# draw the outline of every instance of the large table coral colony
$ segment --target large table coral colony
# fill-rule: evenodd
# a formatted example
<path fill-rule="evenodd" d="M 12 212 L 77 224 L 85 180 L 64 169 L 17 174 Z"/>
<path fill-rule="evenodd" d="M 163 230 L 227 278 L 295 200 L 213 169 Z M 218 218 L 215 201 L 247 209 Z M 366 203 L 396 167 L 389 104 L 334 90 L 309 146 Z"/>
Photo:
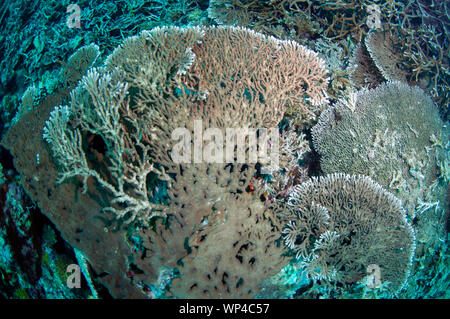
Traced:
<path fill-rule="evenodd" d="M 101 63 L 94 63 L 101 54 L 98 45 L 83 46 L 68 59 L 64 73 L 65 85 L 73 88 L 68 99 L 50 97 L 41 108 L 24 113 L 2 142 L 11 151 L 27 192 L 61 232 L 62 237 L 80 253 L 100 276 L 96 278 L 115 297 L 242 298 L 293 298 L 301 286 L 305 297 L 381 297 L 410 296 L 416 284 L 414 277 L 423 265 L 416 262 L 439 240 L 443 225 L 433 236 L 429 230 L 445 218 L 445 194 L 448 181 L 448 128 L 441 119 L 435 101 L 448 101 L 442 52 L 445 44 L 442 35 L 432 37 L 428 28 L 412 32 L 418 9 L 427 13 L 432 25 L 440 27 L 421 0 L 407 6 L 392 0 L 373 8 L 373 1 L 332 2 L 296 1 L 219 1 L 210 1 L 209 16 L 219 23 L 251 27 L 157 27 L 127 38 Z M 264 141 L 264 149 L 279 145 L 279 151 L 270 155 L 277 165 L 251 161 L 255 148 L 233 146 L 224 161 L 194 157 L 199 146 L 203 155 L 220 148 L 220 140 L 196 139 L 197 128 L 238 141 L 238 135 L 227 136 L 227 132 L 254 132 L 259 137 L 273 127 L 279 134 Z M 183 140 L 183 161 L 176 160 L 174 150 L 181 146 L 173 134 L 181 130 L 190 137 Z M 375 20 L 367 24 L 367 14 L 379 13 L 389 30 L 382 31 Z M 344 48 L 330 49 L 331 40 L 346 42 Z M 349 66 L 334 60 L 352 55 Z M 417 39 L 422 33 L 431 39 L 426 45 Z M 309 41 L 316 38 L 320 29 L 324 39 Z M 302 44 L 313 44 L 317 53 Z M 358 48 L 353 48 L 351 39 L 358 41 Z"/>
<path fill-rule="evenodd" d="M 337 173 L 307 181 L 307 170 L 299 170 L 298 162 L 309 147 L 303 142 L 304 134 L 293 132 L 281 135 L 280 167 L 271 167 L 268 178 L 258 175 L 258 165 L 237 163 L 175 163 L 170 155 L 175 143 L 170 134 L 177 128 L 183 127 L 193 134 L 195 120 L 200 120 L 205 128 L 217 128 L 223 132 L 228 128 L 270 128 L 282 120 L 287 104 L 298 105 L 299 113 L 314 114 L 317 106 L 327 102 L 328 75 L 323 62 L 314 52 L 292 41 L 281 41 L 244 28 L 225 27 L 203 28 L 185 28 L 166 27 L 150 30 L 125 40 L 107 59 L 103 67 L 91 69 L 72 93 L 69 105 L 57 106 L 44 126 L 44 137 L 59 168 L 59 184 L 81 176 L 83 193 L 104 192 L 110 199 L 101 212 L 110 218 L 139 225 L 137 235 L 142 238 L 146 253 L 134 262 L 140 270 L 139 287 L 151 287 L 156 295 L 165 293 L 179 297 L 245 297 L 266 296 L 276 285 L 275 277 L 292 259 L 313 279 L 329 284 L 352 285 L 365 279 L 369 265 L 380 268 L 387 295 L 396 295 L 407 282 L 414 254 L 415 236 L 410 222 L 416 200 L 422 198 L 439 173 L 439 164 L 445 161 L 442 148 L 429 140 L 431 136 L 445 140 L 443 125 L 432 103 L 420 89 L 412 89 L 402 83 L 388 83 L 372 91 L 364 90 L 324 112 L 313 132 L 314 145 L 322 156 L 322 166 L 326 173 Z M 167 188 L 167 203 L 157 202 L 149 183 L 150 175 L 164 182 Z M 103 151 L 86 144 L 94 135 L 101 138 Z M 406 202 L 415 196 L 405 212 L 400 200 L 388 191 L 402 190 L 398 195 Z M 296 186 L 285 177 L 300 173 L 303 183 Z M 393 166 L 385 162 L 387 151 L 392 158 Z M 166 275 L 165 287 L 161 282 L 162 273 Z M 97 183 L 88 185 L 91 177 Z M 95 156 L 86 153 L 91 149 Z"/>

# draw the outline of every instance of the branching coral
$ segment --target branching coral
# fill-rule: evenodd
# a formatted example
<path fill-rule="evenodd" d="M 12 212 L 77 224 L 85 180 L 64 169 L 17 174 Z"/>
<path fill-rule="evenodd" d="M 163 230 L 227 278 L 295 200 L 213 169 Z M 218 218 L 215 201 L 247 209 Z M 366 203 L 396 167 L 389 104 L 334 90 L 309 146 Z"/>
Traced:
<path fill-rule="evenodd" d="M 305 159 L 306 155 L 310 150 L 305 134 L 298 133 L 293 128 L 282 132 L 280 139 L 280 153 L 278 154 L 280 161 L 276 167 L 271 165 L 262 167 L 261 174 L 268 174 L 265 178 L 261 178 L 255 182 L 258 190 L 258 195 L 265 199 L 267 203 L 271 203 L 277 200 L 284 199 L 289 193 L 292 187 L 304 181 L 308 178 L 308 169 L 299 165 L 300 161 Z"/>
<path fill-rule="evenodd" d="M 214 0 L 210 2 L 207 15 L 221 25 L 232 25 L 250 27 L 256 31 L 275 36 L 280 38 L 295 37 L 305 38 L 314 36 L 319 30 L 319 26 L 317 22 L 312 21 L 311 16 L 304 10 L 306 6 L 310 7 L 307 2 L 302 0 L 294 1 L 278 0 L 274 1 L 228 0 Z"/>
<path fill-rule="evenodd" d="M 303 102 L 305 97 L 315 104 L 326 102 L 325 88 L 327 79 L 321 62 L 314 53 L 292 42 L 280 42 L 243 29 L 230 29 L 216 28 L 206 31 L 198 29 L 168 29 L 164 28 L 142 33 L 140 37 L 130 38 L 107 59 L 107 69 L 91 70 L 76 90 L 71 94 L 71 107 L 63 106 L 54 111 L 44 131 L 44 136 L 50 144 L 58 161 L 64 167 L 61 181 L 78 175 L 83 176 L 85 189 L 87 176 L 92 176 L 104 187 L 113 193 L 117 203 L 127 204 L 128 208 L 118 215 L 123 218 L 127 213 L 132 213 L 131 220 L 135 218 L 139 211 L 145 211 L 145 217 L 151 217 L 152 206 L 148 202 L 145 184 L 146 176 L 155 169 L 150 160 L 171 169 L 177 168 L 168 153 L 173 145 L 170 135 L 176 128 L 185 126 L 193 129 L 193 119 L 202 117 L 207 120 L 206 127 L 230 128 L 239 125 L 246 127 L 268 126 L 275 124 L 281 119 L 286 103 L 295 103 L 305 108 Z M 114 182 L 108 181 L 90 167 L 83 154 L 81 132 L 99 136 L 106 143 L 108 163 Z M 133 193 L 143 200 L 137 203 L 125 192 L 126 185 L 134 186 Z M 131 88 L 137 91 L 131 96 L 127 95 Z M 167 181 L 165 173 L 161 172 L 161 177 Z M 295 72 L 289 69 L 295 64 Z M 71 129 L 70 119 L 74 123 Z M 179 90 L 179 95 L 173 93 Z"/>
<path fill-rule="evenodd" d="M 220 24 L 247 26 L 259 31 L 271 34 L 274 30 L 278 30 L 278 35 L 282 37 L 299 38 L 314 37 L 320 30 L 327 38 L 340 40 L 352 35 L 360 39 L 367 30 L 366 23 L 367 13 L 365 1 L 338 2 L 330 1 L 325 3 L 322 1 L 306 0 L 288 1 L 284 0 L 270 1 L 255 1 L 215 0 L 210 2 L 208 16 Z"/>
<path fill-rule="evenodd" d="M 174 281 L 170 292 L 176 296 L 217 297 L 240 297 L 257 295 L 263 280 L 277 272 L 286 262 L 276 241 L 280 226 L 272 211 L 264 206 L 259 197 L 245 191 L 257 169 L 247 157 L 244 162 L 238 161 L 241 155 L 251 156 L 256 149 L 232 144 L 230 158 L 214 157 L 221 141 L 217 135 L 227 136 L 227 143 L 252 129 L 259 134 L 277 124 L 283 117 L 287 104 L 295 104 L 305 112 L 312 112 L 308 107 L 326 102 L 327 74 L 322 61 L 315 53 L 291 41 L 281 41 L 243 28 L 223 27 L 205 29 L 165 27 L 151 30 L 127 39 L 106 60 L 104 67 L 91 69 L 72 93 L 69 106 L 57 106 L 44 127 L 44 137 L 49 144 L 60 171 L 59 183 L 78 177 L 82 178 L 83 191 L 88 195 L 102 190 L 110 200 L 103 212 L 112 212 L 113 218 L 128 223 L 138 221 L 141 228 L 138 232 L 146 252 L 139 263 L 140 274 L 133 275 L 141 287 L 151 287 L 162 270 L 177 269 L 182 278 Z M 286 134 L 286 148 L 279 154 L 282 165 L 295 166 L 297 146 L 307 149 L 303 135 Z M 176 132 L 183 132 L 183 153 L 193 146 L 194 154 L 177 162 L 175 148 L 180 145 L 174 136 Z M 166 204 L 156 203 L 153 178 L 164 184 L 167 191 Z M 197 136 L 197 125 L 216 134 L 213 140 Z M 240 130 L 228 136 L 229 129 Z"/>
<path fill-rule="evenodd" d="M 347 285 L 364 276 L 366 260 L 347 247 L 380 229 L 349 222 L 349 216 L 359 218 L 363 225 L 375 210 L 377 222 L 386 216 L 371 205 L 349 206 L 358 190 L 344 196 L 355 185 L 368 188 L 360 197 L 370 202 L 372 191 L 387 200 L 393 199 L 364 177 L 335 176 L 323 178 L 332 184 L 344 180 L 334 206 L 326 202 L 331 196 L 318 181 L 312 196 L 299 195 L 309 171 L 298 163 L 309 150 L 304 130 L 281 130 L 281 152 L 279 165 L 267 166 L 271 179 L 261 180 L 261 166 L 236 161 L 240 154 L 251 155 L 252 148 L 232 148 L 232 163 L 213 162 L 227 128 L 240 128 L 244 134 L 255 128 L 260 137 L 262 130 L 274 126 L 288 113 L 297 124 L 309 123 L 322 109 L 317 104 L 326 102 L 325 88 L 334 99 L 346 95 L 334 108 L 325 112 L 313 134 L 325 171 L 346 170 L 367 173 L 404 199 L 415 225 L 419 243 L 441 241 L 445 203 L 425 192 L 432 190 L 442 191 L 448 181 L 448 159 L 443 154 L 447 136 L 428 101 L 414 90 L 382 85 L 379 91 L 351 92 L 347 59 L 358 41 L 357 68 L 352 77 L 358 89 L 379 86 L 380 77 L 363 48 L 365 43 L 381 71 L 380 57 L 392 52 L 387 65 L 396 71 L 384 76 L 391 80 L 401 65 L 402 81 L 420 85 L 444 105 L 448 97 L 448 34 L 447 3 L 439 1 L 311 1 L 223 1 L 210 1 L 209 15 L 219 23 L 250 26 L 254 31 L 307 43 L 331 63 L 325 64 L 315 54 L 295 42 L 279 41 L 242 28 L 159 28 L 128 39 L 107 59 L 105 66 L 90 70 L 70 97 L 69 104 L 56 107 L 45 125 L 44 134 L 60 175 L 58 179 L 40 134 L 48 108 L 33 109 L 9 135 L 7 145 L 15 155 L 17 168 L 23 175 L 23 186 L 71 244 L 85 251 L 94 269 L 104 272 L 100 279 L 114 296 L 133 296 L 136 286 L 152 297 L 253 297 L 264 287 L 264 280 L 285 265 L 279 235 L 302 263 L 310 277 Z M 37 10 L 36 4 L 3 11 L 0 21 L 25 32 L 5 32 L 2 52 L 4 71 L 1 80 L 7 90 L 23 92 L 22 82 L 27 78 L 35 83 L 42 73 L 49 79 L 54 63 L 55 49 L 62 59 L 84 42 L 101 44 L 102 52 L 109 52 L 121 39 L 142 29 L 173 20 L 173 25 L 200 25 L 202 16 L 190 1 L 99 1 L 92 9 L 81 0 L 83 33 L 66 28 L 63 3 Z M 60 97 L 74 87 L 99 54 L 98 46 L 81 47 L 63 66 L 62 75 L 66 85 Z M 266 204 L 281 205 L 292 190 L 290 210 L 280 216 L 296 218 L 280 221 Z M 194 160 L 188 156 L 188 162 L 174 162 L 174 148 L 194 146 Z M 196 137 L 196 123 L 206 130 L 215 129 L 214 141 Z M 173 133 L 179 129 L 193 137 L 176 144 Z M 23 105 L 38 104 L 31 88 L 24 96 Z M 338 250 L 346 250 L 341 260 L 323 261 Z M 58 80 L 35 84 L 52 92 Z M 397 292 L 403 278 L 391 281 L 390 292 Z M 399 250 L 378 258 L 394 258 L 405 251 Z M 124 227 L 135 236 L 124 241 Z M 392 242 L 397 243 L 398 229 L 394 229 Z M 336 206 L 350 214 L 335 214 Z M 396 99 L 402 111 L 390 104 Z M 380 37 L 386 45 L 375 47 Z M 351 224 L 353 229 L 345 235 L 344 229 Z M 414 104 L 418 101 L 425 105 L 422 110 Z M 324 68 L 330 68 L 330 82 Z M 366 103 L 375 106 L 367 112 Z M 361 215 L 354 211 L 364 206 Z M 69 36 L 68 45 L 60 46 Z M 402 103 L 408 93 L 412 98 Z M 371 21 L 369 15 L 380 14 Z"/>
<path fill-rule="evenodd" d="M 280 210 L 279 216 L 284 225 L 283 236 L 287 247 L 294 251 L 311 278 L 347 285 L 351 285 L 363 278 L 369 265 L 378 265 L 381 270 L 381 281 L 390 283 L 389 288 L 390 294 L 396 294 L 403 286 L 409 274 L 415 246 L 413 229 L 407 221 L 406 216 L 399 200 L 368 177 L 342 174 L 333 174 L 320 178 L 313 178 L 303 184 L 295 186 L 286 204 L 287 208 Z"/>
<path fill-rule="evenodd" d="M 449 42 L 449 10 L 445 1 L 406 1 L 402 0 L 388 1 L 361 0 L 345 1 L 249 1 L 218 0 L 210 2 L 209 14 L 217 23 L 247 26 L 261 32 L 281 38 L 296 40 L 304 43 L 312 39 L 312 43 L 316 42 L 317 35 L 321 34 L 323 39 L 334 42 L 343 48 L 345 58 L 350 57 L 353 45 L 366 41 L 369 51 L 387 79 L 406 81 L 412 85 L 420 85 L 439 104 L 445 120 L 448 116 L 448 110 L 444 107 L 448 104 L 449 68 L 448 60 Z"/>
<path fill-rule="evenodd" d="M 448 89 L 448 80 L 449 76 L 447 59 L 444 57 L 449 48 L 441 47 L 436 30 L 424 26 L 419 30 L 403 32 L 396 28 L 385 26 L 385 30 L 370 33 L 365 40 L 366 46 L 374 62 L 383 75 L 385 79 L 392 81 L 396 80 L 411 84 L 418 85 L 431 95 L 434 101 L 438 102 L 441 109 L 449 98 L 447 93 Z M 444 108 L 444 118 L 449 115 Z"/>
<path fill-rule="evenodd" d="M 62 73 L 62 78 L 66 86 L 68 86 L 73 89 L 84 74 L 85 75 L 88 69 L 93 66 L 100 54 L 99 46 L 93 44 L 89 44 L 80 48 L 73 54 L 69 57 L 67 63 L 60 61 L 60 62 L 64 67 Z"/>
<path fill-rule="evenodd" d="M 55 157 L 62 168 L 60 182 L 76 176 L 82 176 L 84 192 L 87 192 L 87 178 L 91 176 L 108 191 L 112 192 L 114 198 L 111 203 L 125 205 L 124 209 L 110 207 L 106 210 L 116 213 L 118 218 L 126 218 L 129 222 L 137 217 L 147 219 L 159 214 L 153 211 L 161 206 L 150 204 L 147 193 L 146 178 L 149 173 L 155 170 L 149 162 L 146 149 L 142 149 L 142 157 L 139 153 L 141 144 L 142 128 L 138 126 L 131 127 L 135 130 L 130 132 L 119 123 L 119 108 L 129 109 L 125 98 L 127 91 L 127 85 L 119 81 L 117 73 L 100 75 L 97 70 L 93 68 L 83 80 L 82 84 L 72 95 L 71 109 L 67 106 L 60 106 L 53 111 L 44 129 L 44 137 L 51 146 Z M 81 132 L 88 132 L 93 135 L 99 135 L 108 148 L 109 166 L 112 182 L 102 176 L 100 172 L 89 167 L 82 145 L 82 137 Z M 71 116 L 78 123 L 80 130 L 72 130 L 68 125 Z M 125 189 L 130 186 L 134 187 L 131 192 Z M 92 101 L 87 100 L 88 96 Z"/>
<path fill-rule="evenodd" d="M 381 4 L 382 29 L 389 33 L 391 38 L 397 38 L 396 49 L 401 54 L 396 56 L 395 61 L 406 60 L 401 67 L 407 66 L 408 70 L 407 79 L 410 84 L 420 85 L 428 93 L 432 96 L 434 101 L 438 103 L 441 108 L 444 119 L 448 118 L 448 108 L 444 108 L 449 102 L 449 64 L 448 60 L 449 44 L 449 17 L 448 4 L 444 1 L 428 1 L 416 0 L 414 1 L 391 1 Z M 393 50 L 389 48 L 388 53 Z"/>

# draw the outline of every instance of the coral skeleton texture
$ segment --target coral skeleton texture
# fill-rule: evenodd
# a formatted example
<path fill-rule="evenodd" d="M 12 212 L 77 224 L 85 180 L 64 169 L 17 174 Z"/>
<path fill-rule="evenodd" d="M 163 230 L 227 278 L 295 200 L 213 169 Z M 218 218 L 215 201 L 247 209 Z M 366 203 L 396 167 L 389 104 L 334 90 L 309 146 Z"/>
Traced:
<path fill-rule="evenodd" d="M 67 1 L 21 0 L 1 4 L 0 23 L 5 31 L 0 36 L 1 91 L 0 114 L 0 297 L 65 298 L 283 298 L 444 298 L 449 296 L 448 195 L 450 149 L 449 134 L 449 1 L 436 0 L 359 0 L 339 1 L 295 0 L 214 0 L 207 1 L 83 0 L 66 8 Z M 79 263 L 84 289 L 70 289 L 65 282 L 67 264 Z"/>
<path fill-rule="evenodd" d="M 149 275 L 141 280 L 150 285 L 160 271 L 178 268 L 182 280 L 174 278 L 170 293 L 182 297 L 253 297 L 261 290 L 264 279 L 276 274 L 288 261 L 276 241 L 280 236 L 281 226 L 273 211 L 256 196 L 246 190 L 257 170 L 255 163 L 236 161 L 242 149 L 232 149 L 231 162 L 190 161 L 181 163 L 174 160 L 174 131 L 181 128 L 195 138 L 185 140 L 184 146 L 199 145 L 204 149 L 209 146 L 204 139 L 197 140 L 194 127 L 199 121 L 204 129 L 212 128 L 223 134 L 231 127 L 244 131 L 270 129 L 281 121 L 287 104 L 296 105 L 305 112 L 311 112 L 307 107 L 326 103 L 328 76 L 322 60 L 312 51 L 292 41 L 283 41 L 243 28 L 232 27 L 190 28 L 161 27 L 128 38 L 107 58 L 104 66 L 91 69 L 72 92 L 69 104 L 56 107 L 45 126 L 43 136 L 50 146 L 60 172 L 59 184 L 79 177 L 85 194 L 93 193 L 95 186 L 110 198 L 109 205 L 103 208 L 103 213 L 127 224 L 137 222 L 140 227 L 138 232 L 149 252 L 140 267 Z M 290 131 L 283 135 L 281 165 L 290 169 L 309 148 L 304 135 Z M 167 185 L 167 203 L 157 203 L 148 181 L 155 179 Z M 243 151 L 249 157 L 252 150 L 246 147 Z"/>
<path fill-rule="evenodd" d="M 348 100 L 343 99 L 322 113 L 317 124 L 312 128 L 312 137 L 315 148 L 321 156 L 321 167 L 325 173 L 344 172 L 350 174 L 362 174 L 370 176 L 387 189 L 398 194 L 410 216 L 414 217 L 415 205 L 435 181 L 439 171 L 439 165 L 445 162 L 445 151 L 443 147 L 432 147 L 431 136 L 440 136 L 444 140 L 448 139 L 448 129 L 440 119 L 437 107 L 427 95 L 418 87 L 411 87 L 401 82 L 387 82 L 371 90 L 363 89 L 355 92 L 350 106 Z"/>
<path fill-rule="evenodd" d="M 282 233 L 287 247 L 294 252 L 310 278 L 347 284 L 362 280 L 366 275 L 366 268 L 372 264 L 380 265 L 382 281 L 390 282 L 389 289 L 390 293 L 395 295 L 404 285 L 409 275 L 415 248 L 415 240 L 414 231 L 407 219 L 400 200 L 380 186 L 369 177 L 361 175 L 350 175 L 339 173 L 317 178 L 313 177 L 308 181 L 294 187 L 286 204 L 281 206 L 279 214 L 281 221 L 286 224 Z"/>
<path fill-rule="evenodd" d="M 154 216 L 165 216 L 165 207 L 150 202 L 146 182 L 147 176 L 151 173 L 157 174 L 161 180 L 171 181 L 166 172 L 179 173 L 179 167 L 170 155 L 174 143 L 171 135 L 176 128 L 184 127 L 192 131 L 194 119 L 203 120 L 205 128 L 212 127 L 224 130 L 231 127 L 262 128 L 277 124 L 282 119 L 286 103 L 294 103 L 305 109 L 304 99 L 308 99 L 314 104 L 326 103 L 327 78 L 323 63 L 315 53 L 291 41 L 280 41 L 243 28 L 226 28 L 222 27 L 206 29 L 164 27 L 142 32 L 139 36 L 129 38 L 108 57 L 104 67 L 91 69 L 72 93 L 69 106 L 60 106 L 53 112 L 44 130 L 44 137 L 50 145 L 61 169 L 59 183 L 75 176 L 83 176 L 83 187 L 86 192 L 88 177 L 92 177 L 113 196 L 112 205 L 105 209 L 130 222 L 135 219 L 146 220 Z M 110 175 L 93 168 L 85 157 L 82 143 L 82 134 L 100 136 L 107 150 L 102 159 Z"/>

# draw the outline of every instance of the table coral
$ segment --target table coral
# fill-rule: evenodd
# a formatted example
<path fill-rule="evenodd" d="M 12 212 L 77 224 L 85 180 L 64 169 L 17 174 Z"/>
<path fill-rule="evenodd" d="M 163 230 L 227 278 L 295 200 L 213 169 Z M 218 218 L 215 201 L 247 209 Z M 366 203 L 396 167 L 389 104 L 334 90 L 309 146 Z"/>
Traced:
<path fill-rule="evenodd" d="M 390 281 L 389 292 L 394 295 L 402 288 L 409 274 L 415 247 L 414 231 L 406 219 L 406 215 L 399 200 L 368 177 L 342 174 L 332 174 L 319 178 L 313 178 L 302 184 L 294 187 L 285 206 L 280 208 L 279 217 L 285 224 L 283 234 L 286 246 L 294 252 L 310 278 L 346 285 L 354 284 L 366 276 L 366 269 L 373 264 L 380 268 L 382 282 Z"/>
<path fill-rule="evenodd" d="M 438 163 L 443 161 L 446 152 L 441 148 L 432 147 L 430 139 L 433 135 L 442 136 L 445 140 L 448 132 L 439 116 L 436 105 L 423 92 L 420 88 L 410 87 L 406 84 L 398 82 L 389 82 L 371 90 L 362 90 L 357 92 L 353 104 L 343 99 L 336 105 L 321 114 L 318 124 L 312 130 L 314 146 L 321 156 L 321 167 L 325 173 L 341 172 L 369 175 L 387 189 L 393 192 L 403 200 L 409 215 L 414 218 L 415 206 L 419 198 L 425 194 L 436 179 L 439 172 Z"/>
<path fill-rule="evenodd" d="M 114 296 L 135 296 L 142 290 L 142 296 L 221 297 L 247 297 L 257 295 L 264 279 L 275 274 L 287 263 L 277 242 L 280 227 L 270 208 L 258 197 L 246 190 L 257 170 L 256 163 L 234 161 L 242 154 L 232 148 L 231 162 L 192 161 L 176 163 L 171 151 L 175 143 L 171 135 L 175 129 L 183 127 L 191 134 L 198 120 L 204 128 L 216 128 L 223 133 L 230 129 L 267 129 L 281 121 L 287 103 L 294 103 L 308 113 L 306 99 L 315 105 L 326 102 L 327 74 L 322 62 L 314 52 L 292 41 L 282 41 L 242 28 L 188 28 L 164 27 L 142 32 L 139 36 L 128 38 L 106 59 L 105 66 L 90 69 L 70 95 L 69 105 L 59 105 L 51 112 L 43 131 L 60 176 L 55 179 L 55 171 L 41 175 L 40 166 L 50 172 L 51 156 L 41 148 L 39 165 L 29 169 L 34 172 L 26 188 L 62 230 L 68 240 L 97 268 L 107 273 L 102 280 Z M 167 201 L 160 203 L 155 199 L 156 187 L 149 184 L 155 178 L 157 186 L 166 188 Z M 293 164 L 293 148 L 280 155 L 288 157 L 280 163 Z M 118 234 L 124 225 L 134 235 L 127 240 Z M 36 180 L 50 188 L 45 194 L 35 187 Z M 12 130 L 6 139 L 9 146 L 19 132 Z M 100 254 L 97 250 L 105 240 L 110 241 L 106 250 Z M 74 206 L 69 207 L 54 197 L 69 199 Z M 161 273 L 169 284 L 165 289 L 160 283 Z M 40 122 L 49 108 L 40 108 Z M 76 203 L 70 194 L 77 194 L 83 201 Z M 29 114 L 25 114 L 18 126 L 29 120 Z M 298 143 L 305 144 L 300 134 Z M 216 262 L 206 267 L 206 261 Z M 208 141 L 200 141 L 204 148 Z M 291 134 L 292 144 L 297 139 Z M 250 156 L 249 148 L 243 151 Z M 29 172 L 22 170 L 25 177 Z"/>

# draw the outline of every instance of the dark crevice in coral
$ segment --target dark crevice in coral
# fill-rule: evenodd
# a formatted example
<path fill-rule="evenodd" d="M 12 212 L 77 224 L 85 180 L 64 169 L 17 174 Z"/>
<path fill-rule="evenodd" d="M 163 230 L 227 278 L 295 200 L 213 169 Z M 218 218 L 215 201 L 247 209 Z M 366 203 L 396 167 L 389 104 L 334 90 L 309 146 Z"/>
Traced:
<path fill-rule="evenodd" d="M 323 174 L 320 164 L 320 155 L 315 149 L 312 142 L 311 129 L 307 129 L 303 130 L 303 132 L 306 136 L 306 138 L 309 142 L 310 147 L 311 151 L 306 153 L 303 158 L 304 159 L 300 160 L 300 165 L 308 169 L 308 176 L 312 177 L 313 176 L 322 176 Z"/>

